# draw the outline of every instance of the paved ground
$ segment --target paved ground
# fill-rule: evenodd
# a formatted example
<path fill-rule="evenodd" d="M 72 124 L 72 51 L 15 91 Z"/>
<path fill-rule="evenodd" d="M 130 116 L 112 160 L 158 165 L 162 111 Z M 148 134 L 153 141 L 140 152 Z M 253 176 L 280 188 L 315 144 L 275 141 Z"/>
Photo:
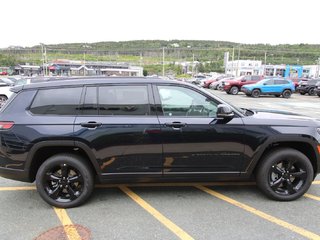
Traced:
<path fill-rule="evenodd" d="M 298 200 L 291 202 L 278 202 L 267 199 L 257 188 L 254 184 L 250 183 L 172 184 L 111 185 L 97 186 L 93 195 L 89 202 L 78 208 L 65 210 L 55 209 L 43 202 L 35 190 L 34 185 L 17 182 L 0 178 L 0 239 L 24 240 L 29 239 L 72 239 L 77 240 L 85 237 L 85 231 L 89 232 L 92 239 L 201 239 L 205 240 L 214 239 L 320 239 L 320 177 L 317 177 L 307 194 Z M 232 96 L 219 92 L 214 92 L 230 102 L 242 107 L 271 108 L 297 112 L 312 116 L 320 117 L 320 98 L 314 97 L 295 95 L 290 99 L 264 97 L 257 99 L 249 98 L 243 95 Z M 58 235 L 59 226 L 63 230 L 62 235 Z M 79 225 L 86 228 L 79 228 Z"/>

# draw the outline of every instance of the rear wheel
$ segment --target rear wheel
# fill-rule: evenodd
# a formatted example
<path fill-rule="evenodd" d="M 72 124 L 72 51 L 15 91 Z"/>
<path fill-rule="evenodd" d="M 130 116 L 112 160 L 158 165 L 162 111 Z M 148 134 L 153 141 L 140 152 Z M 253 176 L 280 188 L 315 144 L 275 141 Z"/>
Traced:
<path fill-rule="evenodd" d="M 257 98 L 259 97 L 261 93 L 259 89 L 254 89 L 251 94 L 252 97 Z"/>
<path fill-rule="evenodd" d="M 269 197 L 276 200 L 285 201 L 289 201 L 294 200 L 302 196 L 309 188 L 313 179 L 313 168 L 311 163 L 305 155 L 295 149 L 285 148 L 278 149 L 271 152 L 262 159 L 256 174 L 256 179 L 258 187 Z"/>
<path fill-rule="evenodd" d="M 239 91 L 239 88 L 235 86 L 234 86 L 230 88 L 230 93 L 233 95 L 237 95 Z"/>
<path fill-rule="evenodd" d="M 39 169 L 36 176 L 36 183 L 37 189 L 41 197 L 49 204 L 61 208 L 67 208 L 79 206 L 87 200 L 91 194 L 94 186 L 94 179 L 91 167 L 86 163 L 86 159 L 75 155 L 67 154 L 59 154 L 51 157 L 42 164 Z"/>
<path fill-rule="evenodd" d="M 284 90 L 282 94 L 283 97 L 286 98 L 290 98 L 292 93 L 291 92 L 290 90 Z"/>

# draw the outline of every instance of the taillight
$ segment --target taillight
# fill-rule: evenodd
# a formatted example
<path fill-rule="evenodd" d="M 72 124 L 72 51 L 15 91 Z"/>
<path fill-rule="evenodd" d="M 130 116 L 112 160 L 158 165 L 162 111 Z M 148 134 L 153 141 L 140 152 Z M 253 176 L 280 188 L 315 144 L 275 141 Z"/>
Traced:
<path fill-rule="evenodd" d="M 12 128 L 14 124 L 14 122 L 0 122 L 0 130 L 6 130 Z"/>

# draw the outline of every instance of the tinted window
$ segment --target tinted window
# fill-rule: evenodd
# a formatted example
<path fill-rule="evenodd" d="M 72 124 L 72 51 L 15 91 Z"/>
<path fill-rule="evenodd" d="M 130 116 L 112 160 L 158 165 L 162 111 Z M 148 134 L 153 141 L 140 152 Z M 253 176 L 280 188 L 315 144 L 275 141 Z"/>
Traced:
<path fill-rule="evenodd" d="M 82 107 L 82 114 L 85 115 L 98 115 L 98 111 L 97 96 L 97 87 L 87 87 L 84 99 L 84 103 Z"/>
<path fill-rule="evenodd" d="M 107 86 L 99 88 L 99 114 L 102 115 L 149 115 L 150 111 L 149 110 L 148 91 L 147 86 Z"/>
<path fill-rule="evenodd" d="M 264 84 L 265 85 L 273 85 L 274 84 L 274 80 L 267 80 L 269 81 L 265 81 Z"/>
<path fill-rule="evenodd" d="M 256 81 L 260 80 L 260 76 L 252 76 L 251 79 L 255 81 Z"/>
<path fill-rule="evenodd" d="M 39 90 L 31 106 L 30 111 L 35 114 L 45 114 L 66 115 L 73 115 L 77 114 L 78 109 L 82 90 L 82 88 L 61 88 L 59 89 L 51 89 Z"/>
<path fill-rule="evenodd" d="M 187 88 L 182 87 L 170 86 L 158 86 L 158 90 L 160 97 L 163 115 L 168 116 L 198 117 L 216 117 L 217 104 L 209 99 L 205 96 L 197 92 Z"/>
<path fill-rule="evenodd" d="M 288 84 L 288 81 L 284 80 L 275 80 L 275 84 Z"/>

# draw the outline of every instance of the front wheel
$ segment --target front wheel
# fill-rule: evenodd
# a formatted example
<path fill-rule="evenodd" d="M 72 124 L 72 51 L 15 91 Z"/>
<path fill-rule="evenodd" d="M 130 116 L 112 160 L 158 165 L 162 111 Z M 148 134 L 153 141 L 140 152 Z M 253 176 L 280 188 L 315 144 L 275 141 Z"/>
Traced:
<path fill-rule="evenodd" d="M 59 154 L 51 157 L 42 164 L 39 169 L 36 176 L 36 183 L 37 189 L 41 197 L 49 204 L 61 208 L 69 208 L 78 206 L 87 200 L 93 191 L 94 183 L 94 179 L 91 167 L 86 163 L 86 159 L 72 154 Z"/>
<path fill-rule="evenodd" d="M 309 89 L 308 94 L 308 95 L 312 96 L 315 95 L 315 90 L 316 89 L 313 88 Z"/>
<path fill-rule="evenodd" d="M 239 91 L 239 88 L 235 86 L 234 86 L 230 88 L 230 93 L 233 95 L 237 95 Z"/>
<path fill-rule="evenodd" d="M 275 200 L 284 201 L 289 201 L 294 200 L 302 196 L 309 188 L 312 182 L 314 173 L 312 165 L 309 159 L 301 152 L 290 148 L 282 148 L 273 151 L 266 155 L 261 161 L 256 173 L 256 179 L 258 187 L 269 197 Z"/>
<path fill-rule="evenodd" d="M 254 89 L 251 94 L 252 97 L 257 98 L 259 97 L 261 93 L 259 89 Z"/>

